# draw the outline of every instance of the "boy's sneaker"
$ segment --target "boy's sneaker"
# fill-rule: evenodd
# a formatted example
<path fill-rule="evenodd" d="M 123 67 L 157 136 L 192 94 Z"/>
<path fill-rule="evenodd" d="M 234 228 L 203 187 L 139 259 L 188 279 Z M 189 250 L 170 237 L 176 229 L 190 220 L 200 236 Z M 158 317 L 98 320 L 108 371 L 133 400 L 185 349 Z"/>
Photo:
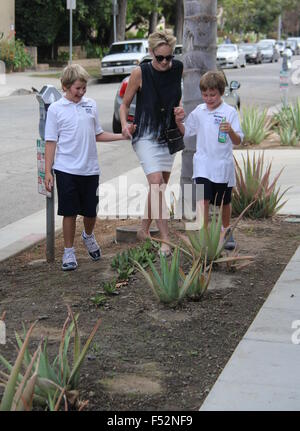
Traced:
<path fill-rule="evenodd" d="M 225 244 L 224 249 L 229 250 L 234 250 L 236 246 L 236 242 L 233 237 L 233 233 L 232 235 L 231 233 L 227 240 L 224 241 L 226 241 Z"/>
<path fill-rule="evenodd" d="M 84 243 L 92 260 L 95 261 L 99 260 L 101 257 L 101 250 L 95 238 L 94 233 L 92 235 L 88 236 L 84 233 L 83 231 L 81 236 Z"/>
<path fill-rule="evenodd" d="M 65 271 L 69 271 L 74 270 L 76 269 L 78 265 L 77 263 L 75 254 L 74 250 L 69 250 L 71 251 L 65 251 L 63 257 L 62 262 L 63 260 L 62 266 L 62 270 Z"/>

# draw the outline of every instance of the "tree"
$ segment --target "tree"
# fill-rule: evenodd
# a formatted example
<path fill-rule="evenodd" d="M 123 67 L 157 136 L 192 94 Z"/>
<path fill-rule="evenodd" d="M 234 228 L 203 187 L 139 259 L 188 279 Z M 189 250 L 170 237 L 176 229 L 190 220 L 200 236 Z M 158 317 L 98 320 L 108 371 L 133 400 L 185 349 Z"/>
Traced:
<path fill-rule="evenodd" d="M 183 37 L 183 33 L 184 13 L 184 9 L 183 0 L 176 0 L 176 7 L 175 24 L 175 28 L 174 32 L 177 39 L 177 43 L 180 44 L 182 43 Z"/>
<path fill-rule="evenodd" d="M 118 0 L 118 6 L 117 25 L 117 41 L 121 41 L 125 39 L 126 24 L 127 4 L 127 0 Z"/>
<path fill-rule="evenodd" d="M 184 0 L 184 21 L 183 42 L 184 64 L 184 100 L 183 98 L 184 109 L 187 115 L 200 103 L 201 97 L 199 85 L 201 76 L 207 71 L 216 69 L 216 49 L 217 27 L 217 20 L 216 16 L 217 10 L 217 0 Z M 190 138 L 185 140 L 186 147 L 182 154 L 181 180 L 180 180 L 183 197 L 183 208 L 184 216 L 189 218 L 191 214 L 191 208 L 189 208 L 188 202 L 192 198 L 184 188 L 185 184 L 192 184 L 193 161 L 193 157 L 195 150 L 195 138 Z"/>

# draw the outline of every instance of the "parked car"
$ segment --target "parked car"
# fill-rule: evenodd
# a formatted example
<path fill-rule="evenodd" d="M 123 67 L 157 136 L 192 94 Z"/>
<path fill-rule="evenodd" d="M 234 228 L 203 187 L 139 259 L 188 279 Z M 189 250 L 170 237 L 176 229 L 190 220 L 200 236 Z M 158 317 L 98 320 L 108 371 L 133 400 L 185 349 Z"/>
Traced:
<path fill-rule="evenodd" d="M 114 103 L 114 110 L 112 124 L 112 128 L 114 133 L 121 133 L 121 127 L 120 116 L 119 112 L 128 83 L 129 79 L 129 76 L 123 79 L 117 90 Z M 237 91 L 240 87 L 240 83 L 237 81 L 231 81 L 229 86 L 224 70 L 223 72 L 226 81 L 226 85 L 225 92 L 223 98 L 225 102 L 239 110 L 240 108 L 240 97 Z M 134 120 L 136 104 L 136 96 L 135 96 L 130 106 L 128 116 L 128 122 L 132 123 Z M 151 61 L 147 59 L 143 61 Z M 183 88 L 183 81 L 182 83 L 182 90 Z M 202 103 L 200 99 L 199 103 Z"/>
<path fill-rule="evenodd" d="M 236 68 L 241 67 L 246 67 L 246 58 L 244 53 L 240 48 L 239 50 L 238 45 L 234 44 L 223 44 L 218 46 L 217 53 L 217 66 L 223 68 L 228 67 L 232 67 Z"/>
<path fill-rule="evenodd" d="M 286 47 L 286 41 L 282 40 L 277 40 L 276 43 L 276 47 L 280 55 L 282 56 L 284 51 Z"/>
<path fill-rule="evenodd" d="M 108 55 L 103 57 L 101 63 L 101 73 L 103 78 L 108 77 L 116 76 L 129 75 L 134 68 L 148 55 L 148 41 L 141 39 L 135 39 L 137 40 L 132 40 L 117 42 L 113 43 L 110 48 Z"/>
<path fill-rule="evenodd" d="M 291 48 L 291 51 L 292 49 L 294 55 L 296 55 L 300 54 L 300 38 L 294 37 L 289 37 L 291 38 L 287 38 L 287 47 Z"/>
<path fill-rule="evenodd" d="M 253 63 L 257 64 L 262 63 L 263 56 L 262 55 L 260 48 L 255 44 L 245 43 L 247 44 L 243 44 L 239 45 L 239 47 L 244 53 L 246 58 L 246 62 L 249 63 Z"/>
<path fill-rule="evenodd" d="M 183 53 L 183 45 L 179 44 L 177 46 L 176 44 L 174 51 L 175 59 L 177 59 L 181 61 L 182 61 Z"/>
<path fill-rule="evenodd" d="M 261 41 L 257 44 L 262 53 L 263 59 L 263 61 L 270 62 L 278 62 L 278 61 L 280 57 L 279 53 L 275 47 L 275 45 L 274 44 L 270 42 Z"/>

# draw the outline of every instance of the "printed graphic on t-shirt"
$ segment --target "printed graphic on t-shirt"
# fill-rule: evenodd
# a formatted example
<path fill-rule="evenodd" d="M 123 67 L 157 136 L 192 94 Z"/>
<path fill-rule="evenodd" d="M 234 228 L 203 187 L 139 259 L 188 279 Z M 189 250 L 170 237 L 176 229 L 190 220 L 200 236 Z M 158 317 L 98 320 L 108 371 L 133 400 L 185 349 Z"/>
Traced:
<path fill-rule="evenodd" d="M 222 121 L 222 119 L 224 116 L 217 113 L 215 113 L 214 116 L 214 123 L 220 125 Z"/>

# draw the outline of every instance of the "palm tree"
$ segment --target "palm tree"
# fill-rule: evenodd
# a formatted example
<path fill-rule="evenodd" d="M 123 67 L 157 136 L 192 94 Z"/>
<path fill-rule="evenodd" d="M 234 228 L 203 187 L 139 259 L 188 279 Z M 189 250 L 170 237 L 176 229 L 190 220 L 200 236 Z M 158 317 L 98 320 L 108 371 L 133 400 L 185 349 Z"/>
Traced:
<path fill-rule="evenodd" d="M 184 70 L 183 80 L 184 84 L 184 97 L 183 102 L 185 111 L 187 116 L 200 102 L 200 93 L 199 84 L 201 76 L 207 71 L 216 69 L 216 51 L 217 29 L 217 0 L 184 0 L 184 7 L 183 54 Z M 181 180 L 180 180 L 183 197 L 183 214 L 187 219 L 191 218 L 192 207 L 191 206 L 192 199 L 191 192 L 192 186 L 184 188 L 185 184 L 192 184 L 193 158 L 196 146 L 196 142 L 195 138 L 190 138 L 185 140 L 185 149 L 182 154 Z"/>

